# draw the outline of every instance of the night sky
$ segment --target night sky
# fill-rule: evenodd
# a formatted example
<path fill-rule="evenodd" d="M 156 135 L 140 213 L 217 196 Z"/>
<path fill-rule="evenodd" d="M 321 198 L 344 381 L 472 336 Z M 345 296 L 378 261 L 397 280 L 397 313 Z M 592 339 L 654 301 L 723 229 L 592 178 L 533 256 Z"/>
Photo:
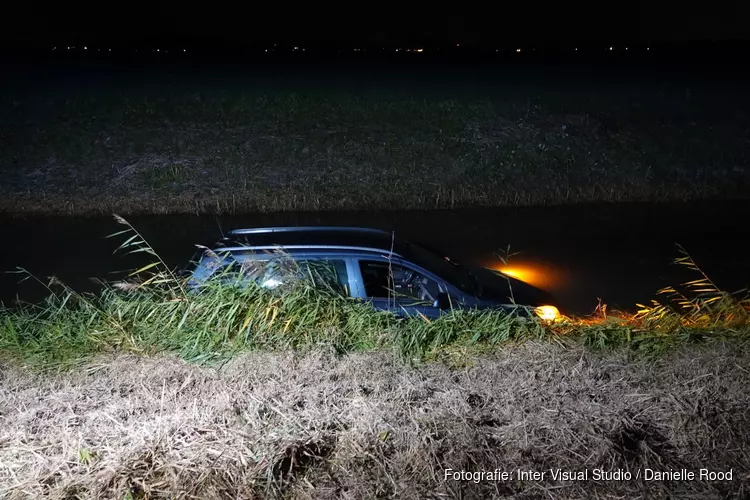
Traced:
<path fill-rule="evenodd" d="M 301 9 L 291 4 L 282 10 L 277 8 L 218 5 L 212 11 L 205 5 L 122 9 L 111 3 L 106 8 L 73 10 L 65 6 L 37 8 L 4 15 L 0 32 L 4 48 L 28 46 L 41 47 L 70 43 L 109 44 L 124 46 L 160 44 L 189 44 L 195 46 L 251 46 L 270 42 L 331 45 L 370 44 L 414 44 L 433 45 L 459 43 L 469 47 L 510 43 L 546 43 L 586 41 L 692 41 L 750 40 L 750 8 L 747 2 L 707 2 L 699 8 L 673 2 L 604 2 L 572 5 L 568 2 L 542 3 L 495 2 L 491 11 L 472 11 L 398 8 L 379 3 L 349 4 L 347 9 Z"/>

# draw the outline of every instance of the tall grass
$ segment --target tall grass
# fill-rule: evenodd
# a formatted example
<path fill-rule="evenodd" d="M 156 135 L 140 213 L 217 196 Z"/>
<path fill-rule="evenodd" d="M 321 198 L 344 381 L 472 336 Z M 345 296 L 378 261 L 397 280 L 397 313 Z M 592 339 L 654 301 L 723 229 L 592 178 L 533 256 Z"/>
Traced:
<path fill-rule="evenodd" d="M 116 221 L 127 228 L 110 236 L 125 238 L 117 250 L 128 253 L 145 253 L 156 258 L 153 262 L 132 272 L 129 280 L 107 285 L 99 295 L 79 294 L 55 280 L 49 284 L 50 294 L 43 304 L 14 310 L 5 309 L 0 334 L 0 350 L 35 364 L 67 364 L 95 352 L 120 349 L 144 352 L 171 351 L 193 361 L 210 362 L 226 358 L 239 351 L 250 349 L 305 348 L 323 344 L 332 345 L 338 352 L 394 346 L 405 357 L 423 357 L 447 344 L 458 343 L 497 342 L 543 333 L 539 323 L 506 314 L 456 312 L 431 321 L 421 317 L 400 319 L 388 312 L 376 311 L 361 301 L 344 296 L 313 272 L 300 276 L 298 267 L 287 270 L 296 277 L 277 289 L 266 289 L 251 280 L 242 280 L 224 270 L 190 293 L 185 279 L 172 271 L 134 227 L 123 218 L 115 216 Z"/>
<path fill-rule="evenodd" d="M 641 308 L 635 318 L 654 328 L 669 331 L 685 327 L 717 328 L 722 327 L 741 327 L 748 324 L 750 317 L 750 299 L 746 294 L 746 290 L 732 293 L 721 290 L 698 265 L 683 247 L 677 246 L 680 256 L 673 262 L 688 269 L 697 275 L 696 279 L 683 283 L 681 290 L 670 286 L 659 290 L 658 294 L 667 300 L 654 300 L 650 306 L 638 304 Z"/>
<path fill-rule="evenodd" d="M 685 284 L 683 292 L 670 287 L 659 292 L 670 301 L 654 302 L 632 315 L 623 314 L 597 318 L 565 318 L 553 324 L 496 311 L 451 311 L 435 320 L 420 316 L 398 318 L 389 312 L 377 311 L 364 302 L 343 295 L 317 270 L 302 271 L 291 262 L 288 271 L 293 278 L 271 290 L 224 270 L 194 291 L 187 286 L 185 278 L 173 272 L 131 224 L 116 215 L 115 220 L 126 228 L 111 236 L 125 239 L 118 251 L 149 254 L 155 261 L 132 272 L 127 281 L 105 285 L 100 294 L 79 294 L 53 278 L 46 284 L 51 292 L 44 303 L 0 311 L 0 353 L 40 366 L 69 365 L 93 353 L 124 350 L 139 352 L 169 351 L 196 362 L 218 362 L 247 349 L 307 349 L 323 344 L 333 346 L 338 352 L 391 347 L 408 360 L 435 356 L 450 346 L 481 346 L 531 338 L 581 343 L 598 348 L 625 346 L 656 352 L 681 342 L 748 334 L 750 322 L 750 300 L 719 290 L 683 249 L 676 262 L 701 276 Z"/>
<path fill-rule="evenodd" d="M 637 304 L 638 310 L 634 315 L 622 313 L 606 316 L 606 306 L 597 307 L 600 317 L 565 323 L 561 328 L 569 330 L 572 326 L 581 334 L 585 344 L 599 348 L 626 345 L 636 349 L 658 354 L 677 344 L 750 335 L 750 298 L 744 290 L 732 293 L 720 289 L 682 246 L 678 245 L 678 256 L 673 263 L 690 271 L 697 277 L 678 286 L 668 286 L 657 291 L 658 299 L 653 299 L 649 305 Z"/>

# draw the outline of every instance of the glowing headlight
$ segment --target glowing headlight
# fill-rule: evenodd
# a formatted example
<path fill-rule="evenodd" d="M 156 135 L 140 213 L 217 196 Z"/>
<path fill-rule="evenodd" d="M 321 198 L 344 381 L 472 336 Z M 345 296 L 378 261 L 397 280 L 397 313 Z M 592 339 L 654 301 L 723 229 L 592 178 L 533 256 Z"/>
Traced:
<path fill-rule="evenodd" d="M 549 321 L 553 321 L 559 318 L 560 314 L 558 309 L 554 306 L 549 305 L 546 305 L 535 308 L 535 312 L 542 320 Z"/>

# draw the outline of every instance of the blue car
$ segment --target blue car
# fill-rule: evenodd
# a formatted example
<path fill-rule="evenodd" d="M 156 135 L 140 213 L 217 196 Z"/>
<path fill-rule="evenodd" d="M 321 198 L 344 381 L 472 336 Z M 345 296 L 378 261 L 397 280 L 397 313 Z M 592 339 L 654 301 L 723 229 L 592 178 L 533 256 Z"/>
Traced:
<path fill-rule="evenodd" d="M 371 228 L 313 226 L 309 227 L 277 227 L 238 229 L 232 231 L 211 249 L 206 248 L 199 256 L 188 281 L 190 288 L 198 288 L 212 277 L 232 275 L 232 268 L 242 272 L 242 279 L 251 279 L 267 289 L 280 286 L 292 276 L 315 269 L 317 274 L 323 267 L 330 283 L 346 295 L 369 302 L 377 309 L 390 311 L 400 316 L 421 315 L 432 319 L 452 309 L 496 309 L 523 315 L 534 313 L 546 320 L 556 319 L 559 313 L 549 294 L 528 284 L 488 269 L 469 269 L 424 246 L 394 237 L 393 233 Z M 295 271 L 290 273 L 290 261 Z"/>

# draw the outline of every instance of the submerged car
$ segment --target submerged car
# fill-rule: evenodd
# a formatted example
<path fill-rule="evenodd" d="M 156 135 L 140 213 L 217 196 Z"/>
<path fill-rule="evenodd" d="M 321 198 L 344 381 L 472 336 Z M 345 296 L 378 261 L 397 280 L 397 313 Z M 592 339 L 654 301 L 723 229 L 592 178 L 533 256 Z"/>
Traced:
<path fill-rule="evenodd" d="M 393 233 L 372 228 L 317 226 L 304 227 L 274 227 L 239 229 L 232 231 L 211 248 L 205 248 L 197 257 L 188 283 L 191 288 L 199 288 L 209 280 L 218 276 L 240 276 L 244 280 L 252 280 L 265 288 L 273 288 L 281 285 L 296 274 L 288 272 L 291 260 L 297 276 L 315 269 L 317 275 L 323 267 L 329 283 L 346 295 L 369 302 L 377 309 L 390 311 L 400 316 L 423 315 L 432 319 L 452 309 L 496 309 L 520 315 L 536 314 L 546 320 L 555 319 L 559 313 L 548 293 L 516 279 L 487 269 L 469 269 L 425 246 L 395 237 Z"/>

